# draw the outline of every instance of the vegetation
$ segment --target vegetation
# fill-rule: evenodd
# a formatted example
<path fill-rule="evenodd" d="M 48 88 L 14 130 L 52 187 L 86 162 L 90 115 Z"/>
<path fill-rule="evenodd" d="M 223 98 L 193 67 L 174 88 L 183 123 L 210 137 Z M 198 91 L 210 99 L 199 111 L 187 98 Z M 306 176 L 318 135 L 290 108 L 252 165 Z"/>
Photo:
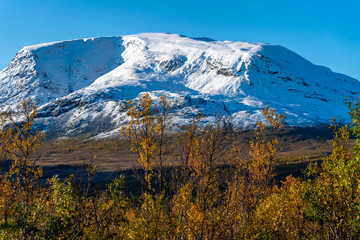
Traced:
<path fill-rule="evenodd" d="M 24 100 L 19 109 L 2 111 L 0 121 L 0 156 L 5 166 L 0 174 L 0 239 L 360 239 L 360 139 L 360 103 L 349 104 L 352 125 L 340 127 L 333 122 L 334 137 L 332 153 L 319 164 L 309 164 L 305 178 L 296 178 L 289 176 L 279 184 L 275 183 L 274 165 L 277 161 L 277 133 L 286 117 L 269 108 L 262 109 L 268 124 L 259 122 L 255 131 L 255 137 L 249 144 L 250 158 L 244 159 L 240 153 L 245 150 L 234 144 L 229 152 L 229 138 L 233 137 L 228 124 L 219 116 L 213 125 L 201 128 L 201 116 L 197 117 L 182 132 L 174 133 L 170 123 L 171 101 L 164 95 L 156 105 L 148 94 L 143 94 L 138 104 L 129 102 L 128 113 L 131 118 L 129 125 L 122 129 L 122 134 L 128 141 L 132 151 L 137 154 L 138 160 L 144 171 L 143 191 L 140 197 L 125 193 L 126 177 L 120 176 L 107 185 L 106 191 L 94 191 L 93 180 L 97 170 L 95 165 L 88 168 L 88 184 L 79 185 L 72 176 L 62 181 L 56 176 L 41 183 L 42 169 L 35 164 L 38 158 L 35 153 L 45 135 L 38 129 L 36 121 L 37 108 L 28 100 Z M 350 134 L 357 138 L 352 151 L 347 151 Z M 169 171 L 164 164 L 173 164 L 173 170 Z M 175 138 L 169 138 L 169 134 L 176 134 Z"/>

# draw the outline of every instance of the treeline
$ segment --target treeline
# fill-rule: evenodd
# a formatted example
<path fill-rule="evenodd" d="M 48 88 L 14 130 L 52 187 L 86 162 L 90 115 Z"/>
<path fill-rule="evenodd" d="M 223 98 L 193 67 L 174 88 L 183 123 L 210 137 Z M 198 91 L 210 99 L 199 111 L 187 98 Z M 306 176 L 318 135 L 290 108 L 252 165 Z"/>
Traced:
<path fill-rule="evenodd" d="M 89 166 L 88 184 L 81 185 L 71 176 L 63 181 L 55 176 L 41 185 L 42 168 L 36 165 L 37 158 L 34 154 L 44 138 L 44 133 L 37 129 L 36 121 L 37 109 L 29 100 L 25 100 L 17 110 L 7 109 L 1 113 L 0 126 L 0 159 L 11 164 L 0 173 L 0 239 L 6 239 L 360 239 L 360 141 L 360 102 L 349 104 L 352 121 L 351 127 L 340 127 L 333 123 L 334 135 L 332 153 L 319 164 L 309 164 L 305 178 L 297 179 L 291 176 L 279 184 L 274 184 L 274 168 L 277 161 L 277 132 L 281 127 L 285 117 L 268 108 L 262 109 L 268 125 L 258 122 L 254 137 L 247 150 L 235 145 L 228 146 L 232 131 L 228 124 L 220 117 L 211 125 L 201 129 L 201 117 L 197 117 L 186 127 L 177 133 L 173 132 L 170 115 L 171 101 L 165 96 L 161 96 L 155 104 L 148 94 L 143 94 L 138 104 L 130 102 L 127 109 L 131 122 L 121 130 L 123 137 L 129 141 L 132 151 L 136 154 L 144 172 L 141 197 L 125 193 L 126 177 L 120 176 L 110 183 L 105 191 L 94 191 L 92 180 L 96 172 L 96 166 Z M 348 152 L 348 142 L 351 134 L 357 137 L 352 151 Z M 244 159 L 240 153 L 248 150 L 251 158 Z M 168 166 L 174 166 L 170 172 Z"/>

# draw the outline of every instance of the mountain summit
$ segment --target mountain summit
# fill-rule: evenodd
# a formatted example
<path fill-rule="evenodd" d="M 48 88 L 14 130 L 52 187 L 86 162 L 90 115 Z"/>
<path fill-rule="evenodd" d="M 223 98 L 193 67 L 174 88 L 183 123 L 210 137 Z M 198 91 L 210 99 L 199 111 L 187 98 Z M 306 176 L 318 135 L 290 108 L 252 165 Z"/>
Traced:
<path fill-rule="evenodd" d="M 360 82 L 348 76 L 336 73 L 325 67 L 315 65 L 293 52 L 281 46 L 265 44 L 229 41 L 217 41 L 206 38 L 191 38 L 175 34 L 145 33 L 118 37 L 93 38 L 49 43 L 26 47 L 19 51 L 7 67 L 0 72 L 0 107 L 14 107 L 25 97 L 30 97 L 39 105 L 41 122 L 50 136 L 75 136 L 83 133 L 105 137 L 117 133 L 119 128 L 129 120 L 123 109 L 128 100 L 135 100 L 144 92 L 148 92 L 156 100 L 161 94 L 167 94 L 173 102 L 172 114 L 174 123 L 180 125 L 185 124 L 194 116 L 201 113 L 205 116 L 205 122 L 214 120 L 213 114 L 221 113 L 230 117 L 236 126 L 245 128 L 253 126 L 261 117 L 260 108 L 267 105 L 288 116 L 287 124 L 298 126 L 315 126 L 329 123 L 334 116 L 341 121 L 348 121 L 346 99 L 353 101 L 357 100 L 360 89 Z"/>

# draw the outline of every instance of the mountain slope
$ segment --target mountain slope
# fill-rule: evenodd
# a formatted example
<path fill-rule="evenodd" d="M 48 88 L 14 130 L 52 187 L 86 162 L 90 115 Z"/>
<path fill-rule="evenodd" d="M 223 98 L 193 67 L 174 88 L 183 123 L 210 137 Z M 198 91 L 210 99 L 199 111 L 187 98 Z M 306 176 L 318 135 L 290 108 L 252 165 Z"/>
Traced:
<path fill-rule="evenodd" d="M 24 97 L 34 97 L 40 105 L 48 102 L 58 97 L 66 96 L 72 92 L 82 88 L 88 86 L 99 77 L 117 67 L 122 63 L 121 55 L 123 48 L 121 38 L 103 38 L 101 39 L 89 39 L 42 44 L 35 46 L 25 47 L 18 52 L 7 68 L 0 73 L 0 91 L 1 89 L 0 103 L 4 103 L 9 104 L 18 102 Z"/>
<path fill-rule="evenodd" d="M 47 129 L 49 135 L 57 136 L 61 133 L 70 136 L 84 133 L 103 136 L 114 134 L 120 126 L 129 120 L 123 110 L 128 100 L 135 99 L 143 92 L 150 92 L 154 99 L 165 93 L 173 100 L 173 123 L 180 125 L 184 124 L 197 114 L 201 113 L 205 115 L 204 122 L 213 121 L 213 113 L 229 115 L 238 127 L 252 127 L 261 117 L 260 108 L 267 105 L 287 114 L 289 125 L 304 126 L 328 124 L 334 115 L 341 121 L 348 121 L 347 115 L 346 98 L 352 101 L 356 101 L 360 90 L 360 82 L 347 76 L 335 73 L 327 68 L 314 65 L 300 56 L 281 46 L 227 41 L 220 42 L 209 39 L 196 39 L 174 34 L 145 33 L 120 37 L 98 38 L 50 43 L 23 48 L 0 74 L 0 106 L 14 106 L 24 97 L 31 97 L 40 105 L 41 115 L 41 122 Z"/>

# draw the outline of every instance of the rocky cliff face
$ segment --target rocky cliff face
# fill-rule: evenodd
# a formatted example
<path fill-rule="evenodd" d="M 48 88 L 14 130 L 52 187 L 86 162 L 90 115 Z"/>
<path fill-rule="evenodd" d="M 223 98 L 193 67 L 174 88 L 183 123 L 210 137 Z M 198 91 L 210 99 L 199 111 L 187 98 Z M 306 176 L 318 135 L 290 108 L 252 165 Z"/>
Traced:
<path fill-rule="evenodd" d="M 348 121 L 347 114 L 346 97 L 351 101 L 357 100 L 360 89 L 360 82 L 345 75 L 334 73 L 328 68 L 314 65 L 300 56 L 281 46 L 228 41 L 220 42 L 209 39 L 195 39 L 173 34 L 162 34 L 148 33 L 120 37 L 98 38 L 68 41 L 37 45 L 23 48 L 0 74 L 0 107 L 15 106 L 25 97 L 33 98 L 40 106 L 40 121 L 46 128 L 49 135 L 56 136 L 64 135 L 71 136 L 82 134 L 105 136 L 116 134 L 119 127 L 128 121 L 123 107 L 130 98 L 136 100 L 142 92 L 149 92 L 155 100 L 165 92 L 173 102 L 173 122 L 178 125 L 186 124 L 195 114 L 202 113 L 205 117 L 204 123 L 213 121 L 213 114 L 223 114 L 229 116 L 237 127 L 252 127 L 261 117 L 260 108 L 268 105 L 288 115 L 288 124 L 299 126 L 312 126 L 327 123 L 335 116 L 341 121 Z"/>

